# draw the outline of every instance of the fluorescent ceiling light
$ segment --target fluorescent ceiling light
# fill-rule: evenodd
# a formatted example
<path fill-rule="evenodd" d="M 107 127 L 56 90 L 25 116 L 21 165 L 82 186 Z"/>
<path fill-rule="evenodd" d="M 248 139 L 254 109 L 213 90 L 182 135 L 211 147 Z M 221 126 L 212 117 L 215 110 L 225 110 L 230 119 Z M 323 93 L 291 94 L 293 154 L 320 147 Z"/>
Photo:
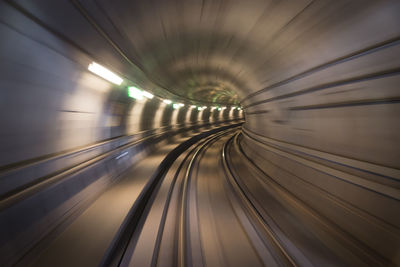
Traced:
<path fill-rule="evenodd" d="M 117 75 L 106 68 L 94 62 L 93 62 L 88 66 L 88 70 L 109 81 L 117 85 L 120 85 L 123 81 L 123 79 Z"/>
<path fill-rule="evenodd" d="M 174 103 L 173 106 L 174 109 L 177 109 L 184 106 L 184 104 L 180 103 Z"/>
<path fill-rule="evenodd" d="M 166 104 L 170 104 L 173 102 L 171 100 L 165 99 L 162 101 Z"/>
<path fill-rule="evenodd" d="M 128 87 L 128 93 L 129 97 L 134 98 L 138 100 L 139 100 L 143 99 L 143 95 L 142 91 L 135 87 Z"/>
<path fill-rule="evenodd" d="M 149 99 L 151 99 L 155 96 L 154 95 L 146 91 L 143 91 L 142 94 L 143 96 Z"/>

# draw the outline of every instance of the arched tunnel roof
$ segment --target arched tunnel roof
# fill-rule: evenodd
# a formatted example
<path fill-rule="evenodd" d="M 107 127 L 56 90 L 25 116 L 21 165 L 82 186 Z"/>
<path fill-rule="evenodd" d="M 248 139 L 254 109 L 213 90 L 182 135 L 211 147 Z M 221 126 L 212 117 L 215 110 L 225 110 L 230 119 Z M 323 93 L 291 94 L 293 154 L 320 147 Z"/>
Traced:
<path fill-rule="evenodd" d="M 357 48 L 373 46 L 379 38 L 389 39 L 395 37 L 397 31 L 392 27 L 387 27 L 395 24 L 398 19 L 395 9 L 378 2 L 369 2 L 363 6 L 359 1 L 336 1 L 332 2 L 307 0 L 291 1 L 240 0 L 220 1 L 191 1 L 155 0 L 151 1 L 72 1 L 73 7 L 64 3 L 51 3 L 38 9 L 29 7 L 33 4 L 20 1 L 14 4 L 35 16 L 52 30 L 81 48 L 85 52 L 113 69 L 117 70 L 133 82 L 159 95 L 207 103 L 230 104 L 238 104 L 252 95 L 258 94 L 281 82 L 300 74 L 309 73 L 325 66 L 361 53 Z M 99 36 L 94 37 L 94 32 L 106 39 L 110 47 L 105 47 L 98 42 Z M 369 12 L 374 14 L 373 23 L 364 24 Z M 380 35 L 380 29 L 386 27 L 385 37 Z M 65 24 L 67 18 L 75 24 Z M 46 9 L 54 11 L 46 13 Z"/>
<path fill-rule="evenodd" d="M 280 81 L 341 57 L 347 57 L 358 52 L 355 48 L 354 39 L 366 44 L 357 43 L 356 47 L 370 45 L 374 41 L 361 38 L 366 34 L 379 34 L 380 28 L 397 20 L 395 12 L 388 10 L 378 2 L 372 3 L 356 15 L 353 11 L 361 9 L 360 2 L 339 1 L 331 2 L 307 0 L 291 1 L 240 0 L 224 1 L 175 1 L 159 0 L 157 1 L 101 1 L 76 4 L 89 20 L 102 30 L 111 41 L 118 46 L 127 57 L 144 71 L 151 81 L 172 93 L 190 100 L 227 104 L 236 104 L 250 94 L 254 94 Z M 376 13 L 376 8 L 381 11 L 371 28 L 359 28 L 362 22 L 357 16 L 365 18 L 365 13 L 372 12 Z M 379 22 L 381 15 L 386 18 Z"/>

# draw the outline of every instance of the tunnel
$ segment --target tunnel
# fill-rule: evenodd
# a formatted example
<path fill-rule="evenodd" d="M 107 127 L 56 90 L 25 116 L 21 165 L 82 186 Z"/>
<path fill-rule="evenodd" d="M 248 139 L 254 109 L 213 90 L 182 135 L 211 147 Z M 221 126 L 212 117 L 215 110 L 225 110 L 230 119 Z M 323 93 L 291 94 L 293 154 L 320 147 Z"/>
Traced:
<path fill-rule="evenodd" d="M 165 267 L 216 266 L 400 266 L 400 1 L 396 0 L 102 0 L 3 0 L 0 6 L 0 266 L 78 267 L 105 266 L 161 266 Z"/>

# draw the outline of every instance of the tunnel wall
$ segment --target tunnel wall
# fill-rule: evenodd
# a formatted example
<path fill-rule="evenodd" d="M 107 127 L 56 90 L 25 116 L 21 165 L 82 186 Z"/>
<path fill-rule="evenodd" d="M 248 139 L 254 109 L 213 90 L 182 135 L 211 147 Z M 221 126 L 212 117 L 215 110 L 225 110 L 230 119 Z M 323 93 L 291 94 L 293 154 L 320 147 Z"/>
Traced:
<path fill-rule="evenodd" d="M 169 125 L 186 123 L 186 112 L 191 112 L 191 107 L 176 112 L 171 105 L 164 105 L 159 98 L 148 100 L 135 100 L 127 96 L 126 87 L 115 86 L 88 71 L 87 66 L 93 59 L 93 52 L 99 50 L 107 61 L 116 61 L 113 50 L 92 30 L 88 30 L 88 34 L 92 39 L 88 42 L 75 32 L 68 28 L 58 35 L 48 29 L 51 28 L 62 29 L 52 18 L 42 18 L 47 20 L 42 22 L 32 19 L 5 3 L 1 3 L 0 30 L 1 37 L 0 52 L 1 111 L 0 148 L 0 166 L 4 166 L 33 161 L 54 154 L 76 149 L 121 136 L 128 135 Z M 77 27 L 88 27 L 87 23 L 77 13 Z M 76 37 L 73 44 L 59 36 Z M 209 113 L 205 112 L 202 119 L 207 122 Z M 44 15 L 33 8 L 32 11 L 36 11 L 39 17 Z M 45 23 L 52 22 L 51 27 Z"/>
<path fill-rule="evenodd" d="M 400 68 L 399 18 L 391 5 L 378 5 L 355 14 L 341 14 L 342 21 L 337 21 L 334 15 L 313 15 L 314 27 L 308 31 L 299 33 L 296 42 L 286 48 L 284 54 L 277 55 L 273 61 L 278 62 L 271 71 L 264 89 L 250 95 L 243 100 L 246 122 L 243 128 L 243 137 L 241 144 L 244 154 L 302 205 L 313 211 L 324 221 L 334 224 L 330 232 L 341 233 L 343 238 L 353 244 L 359 244 L 390 261 L 399 262 L 399 243 L 398 227 L 400 220 L 398 213 L 399 197 L 397 190 L 400 177 L 400 147 L 393 144 L 400 144 L 400 89 Z M 281 38 L 292 38 L 288 28 Z M 296 20 L 306 24 L 306 17 L 301 17 Z"/>
<path fill-rule="evenodd" d="M 112 48 L 81 18 L 81 14 L 71 15 L 67 7 L 64 16 L 72 15 L 67 20 L 76 23 L 74 30 L 54 22 L 54 18 L 45 16 L 37 7 L 31 9 L 38 17 L 25 10 L 21 10 L 1 1 L 0 8 L 0 123 L 0 246 L 1 262 L 14 262 L 57 227 L 68 222 L 99 194 L 114 183 L 123 172 L 154 149 L 162 140 L 192 129 L 191 126 L 201 127 L 209 124 L 207 116 L 199 117 L 193 107 L 174 109 L 159 98 L 136 100 L 128 96 L 126 86 L 115 86 L 90 72 L 86 69 L 93 60 L 101 64 L 117 66 L 116 72 L 120 73 L 129 68 L 119 65 L 122 61 Z M 80 35 L 76 29 L 87 29 L 86 36 Z M 225 122 L 240 118 L 232 114 Z M 138 84 L 143 77 L 138 70 L 137 76 Z M 132 77 L 132 70 L 126 75 Z M 44 5 L 40 8 L 51 7 Z"/>

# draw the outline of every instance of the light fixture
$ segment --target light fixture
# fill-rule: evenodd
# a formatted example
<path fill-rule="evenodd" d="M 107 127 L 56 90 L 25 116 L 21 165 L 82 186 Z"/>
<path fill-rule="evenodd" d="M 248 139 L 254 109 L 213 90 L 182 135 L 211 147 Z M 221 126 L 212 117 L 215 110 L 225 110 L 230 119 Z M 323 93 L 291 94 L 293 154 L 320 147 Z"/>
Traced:
<path fill-rule="evenodd" d="M 135 99 L 139 100 L 143 99 L 143 95 L 142 91 L 135 87 L 128 87 L 128 96 Z"/>
<path fill-rule="evenodd" d="M 174 109 L 179 109 L 179 108 L 184 106 L 184 104 L 180 103 L 174 103 L 173 106 Z"/>
<path fill-rule="evenodd" d="M 123 81 L 123 79 L 103 66 L 100 65 L 100 64 L 93 62 L 88 66 L 88 70 L 109 81 L 117 85 L 120 85 Z"/>
<path fill-rule="evenodd" d="M 154 95 L 146 91 L 142 91 L 142 95 L 147 98 L 149 99 L 153 99 Z"/>
<path fill-rule="evenodd" d="M 164 98 L 163 103 L 167 104 L 171 104 L 173 102 L 171 100 L 165 99 Z"/>

